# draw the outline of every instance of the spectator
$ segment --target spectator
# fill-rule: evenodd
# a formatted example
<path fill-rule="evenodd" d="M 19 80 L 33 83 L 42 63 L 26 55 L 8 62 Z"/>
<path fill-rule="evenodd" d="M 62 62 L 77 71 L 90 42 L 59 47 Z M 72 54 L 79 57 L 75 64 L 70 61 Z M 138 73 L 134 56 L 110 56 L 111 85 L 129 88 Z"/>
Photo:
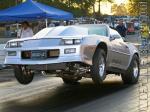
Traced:
<path fill-rule="evenodd" d="M 117 19 L 114 23 L 114 26 L 112 27 L 116 28 L 118 25 L 118 21 Z"/>
<path fill-rule="evenodd" d="M 45 29 L 45 24 L 44 24 L 40 21 L 38 21 L 36 25 L 35 23 L 34 32 L 35 33 L 36 33 L 43 29 L 44 27 Z"/>
<path fill-rule="evenodd" d="M 9 26 L 6 27 L 5 36 L 7 37 L 11 37 L 11 31 Z"/>
<path fill-rule="evenodd" d="M 118 26 L 117 24 L 116 29 L 121 36 L 124 37 L 126 36 L 127 30 L 123 23 L 123 20 L 120 20 Z"/>
<path fill-rule="evenodd" d="M 49 27 L 55 27 L 55 25 L 51 20 L 49 23 Z"/>
<path fill-rule="evenodd" d="M 136 21 L 134 23 L 134 28 L 137 30 L 139 30 L 139 23 L 140 22 Z"/>
<path fill-rule="evenodd" d="M 65 24 L 63 20 L 62 19 L 59 23 L 59 26 L 65 26 Z"/>
<path fill-rule="evenodd" d="M 33 36 L 33 32 L 28 22 L 26 21 L 25 21 L 21 24 L 22 26 L 23 27 L 19 30 L 17 38 L 18 37 L 19 38 L 23 38 L 32 37 Z"/>

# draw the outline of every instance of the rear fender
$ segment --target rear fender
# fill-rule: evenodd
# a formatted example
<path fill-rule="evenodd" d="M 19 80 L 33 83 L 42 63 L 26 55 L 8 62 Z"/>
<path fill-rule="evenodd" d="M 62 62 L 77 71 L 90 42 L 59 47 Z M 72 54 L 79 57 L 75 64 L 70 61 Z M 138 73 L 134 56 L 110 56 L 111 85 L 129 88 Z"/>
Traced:
<path fill-rule="evenodd" d="M 128 46 L 130 50 L 130 57 L 129 62 L 127 68 L 129 67 L 134 55 L 137 55 L 139 58 L 140 60 L 140 54 L 137 48 L 132 44 L 128 44 Z"/>

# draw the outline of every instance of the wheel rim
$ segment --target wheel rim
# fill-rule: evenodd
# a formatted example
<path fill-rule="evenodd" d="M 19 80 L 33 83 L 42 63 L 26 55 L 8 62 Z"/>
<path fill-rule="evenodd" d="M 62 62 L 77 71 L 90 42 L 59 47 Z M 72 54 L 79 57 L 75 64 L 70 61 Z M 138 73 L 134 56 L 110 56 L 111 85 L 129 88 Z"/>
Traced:
<path fill-rule="evenodd" d="M 99 74 L 102 78 L 104 76 L 105 66 L 105 61 L 103 56 L 101 56 L 99 67 Z"/>
<path fill-rule="evenodd" d="M 137 78 L 139 73 L 138 63 L 135 61 L 134 64 L 133 73 L 135 78 Z"/>
<path fill-rule="evenodd" d="M 27 70 L 25 66 L 21 66 L 22 71 L 24 76 L 28 77 L 29 76 L 33 73 L 29 70 Z"/>

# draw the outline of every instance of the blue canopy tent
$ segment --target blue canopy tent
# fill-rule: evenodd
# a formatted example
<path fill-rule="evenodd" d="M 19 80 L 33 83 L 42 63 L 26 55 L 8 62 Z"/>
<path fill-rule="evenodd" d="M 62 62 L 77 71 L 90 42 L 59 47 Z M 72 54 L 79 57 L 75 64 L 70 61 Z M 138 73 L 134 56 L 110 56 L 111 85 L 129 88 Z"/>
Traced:
<path fill-rule="evenodd" d="M 45 19 L 51 19 L 64 20 L 68 20 L 73 18 L 73 15 L 71 13 L 52 7 L 39 3 L 35 1 L 29 0 L 27 0 L 27 1 L 16 6 L 8 8 L 9 9 L 5 9 L 1 11 L 0 12 L 0 21 L 21 21 L 28 20 Z"/>

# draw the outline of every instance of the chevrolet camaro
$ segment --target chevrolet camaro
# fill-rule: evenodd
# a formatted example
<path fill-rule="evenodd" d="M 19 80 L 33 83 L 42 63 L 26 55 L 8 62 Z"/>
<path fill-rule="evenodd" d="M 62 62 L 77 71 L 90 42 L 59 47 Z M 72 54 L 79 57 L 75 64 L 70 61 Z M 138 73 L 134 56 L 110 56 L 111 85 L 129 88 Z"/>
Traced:
<path fill-rule="evenodd" d="M 52 74 L 56 74 L 57 76 L 61 77 L 65 84 L 73 84 L 82 79 L 82 77 L 91 78 L 97 84 L 101 84 L 104 80 L 108 74 L 112 74 L 121 75 L 122 79 L 125 84 L 134 84 L 138 82 L 140 71 L 140 56 L 136 47 L 132 43 L 126 42 L 124 40 L 119 34 L 118 32 L 111 28 L 107 25 L 103 24 L 88 24 L 86 25 L 59 26 L 57 27 L 46 28 L 40 31 L 32 37 L 12 40 L 8 41 L 5 47 L 6 52 L 5 65 L 11 65 L 14 69 L 14 73 L 17 80 L 22 84 L 29 84 L 33 79 L 34 74 L 38 71 L 46 73 L 48 72 Z"/>

